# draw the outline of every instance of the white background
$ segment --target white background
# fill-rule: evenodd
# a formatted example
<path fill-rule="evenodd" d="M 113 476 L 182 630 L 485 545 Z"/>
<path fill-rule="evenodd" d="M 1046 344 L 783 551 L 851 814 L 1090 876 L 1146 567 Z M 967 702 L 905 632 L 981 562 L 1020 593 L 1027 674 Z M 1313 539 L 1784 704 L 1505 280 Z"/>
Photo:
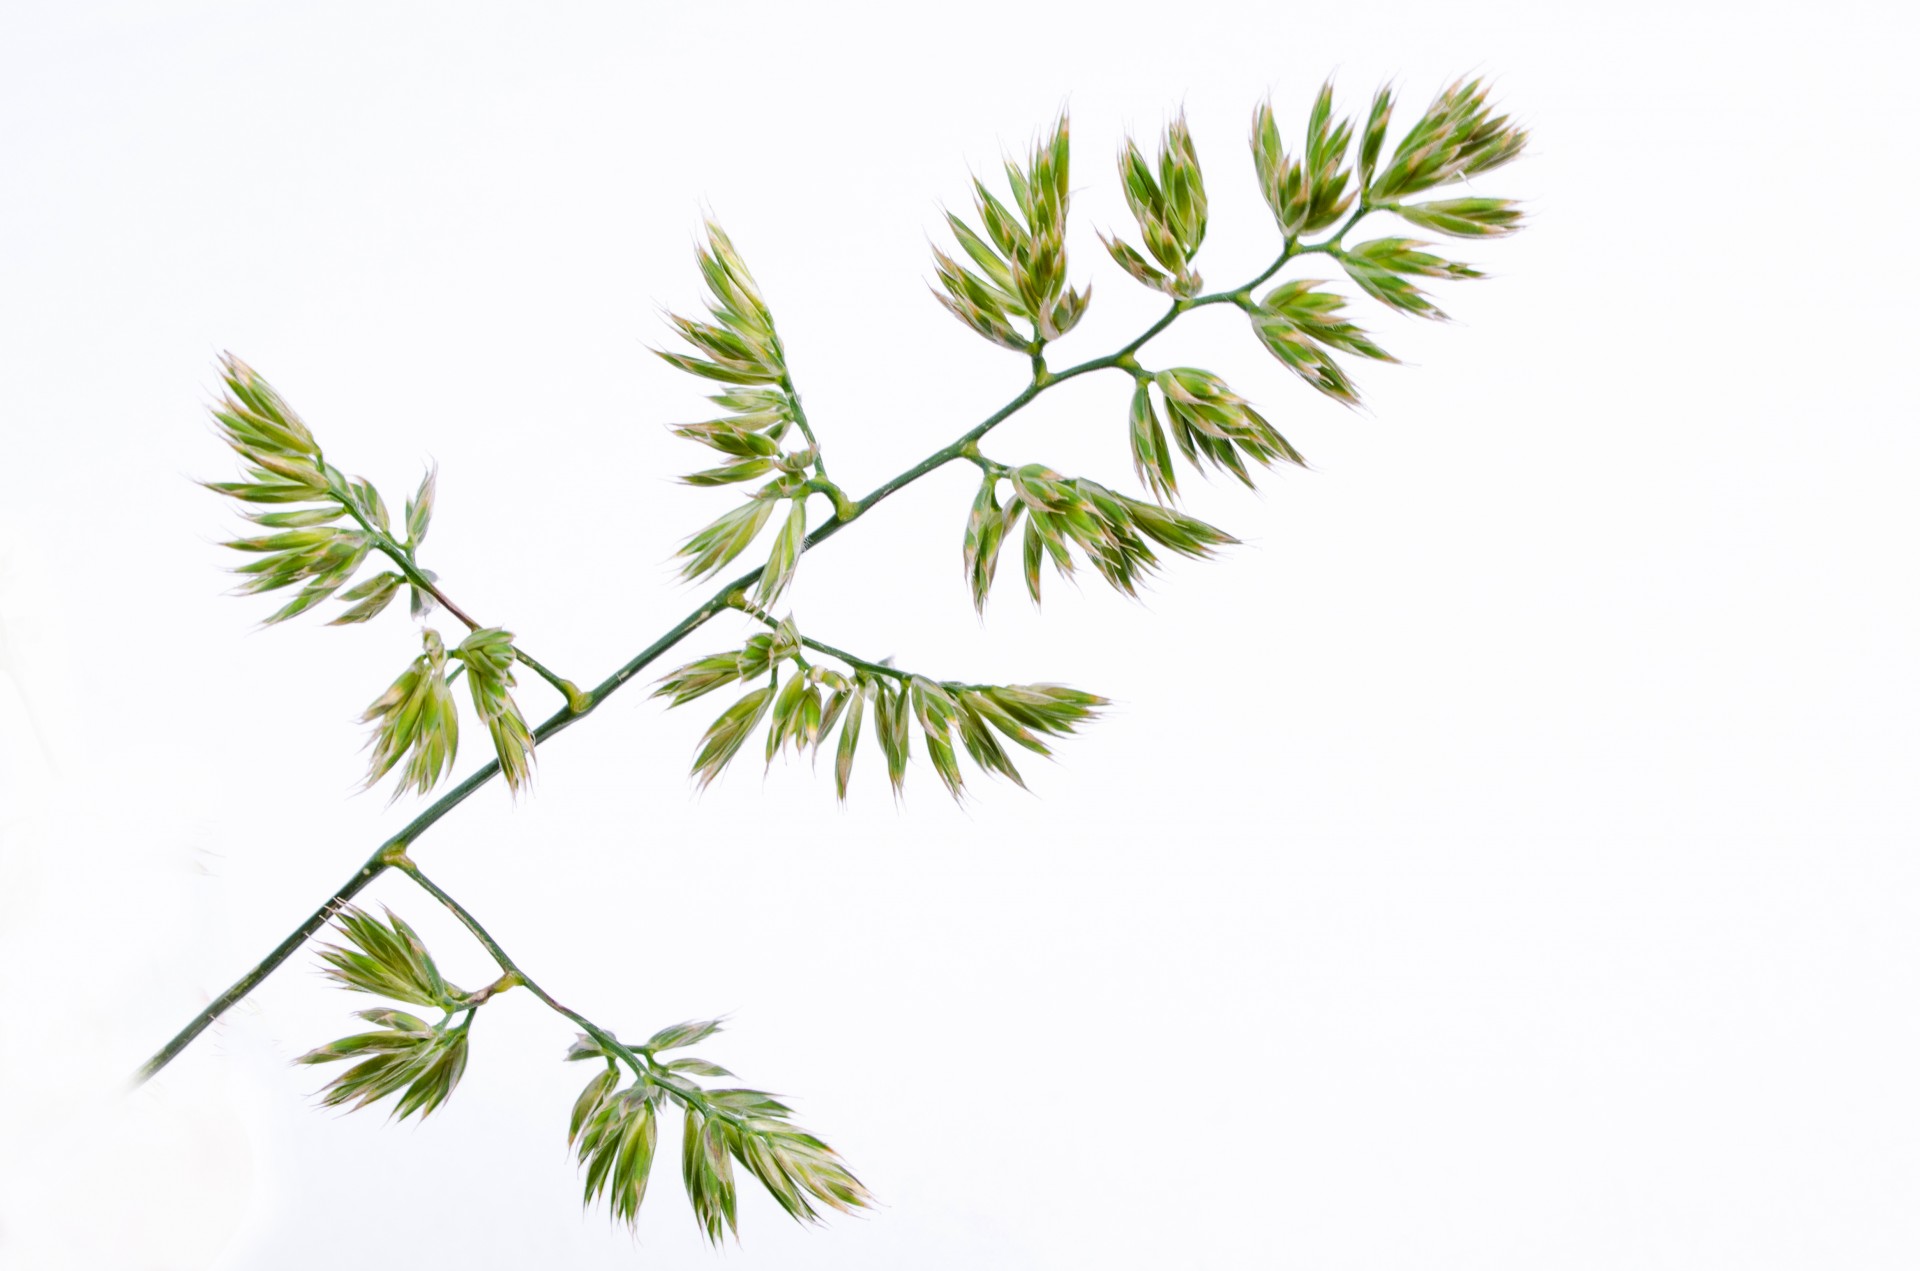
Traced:
<path fill-rule="evenodd" d="M 842 6 L 14 4 L 0 18 L 0 965 L 0 1261 L 9 1267 L 320 1268 L 363 1257 L 432 1267 L 1910 1267 L 1920 1260 L 1920 905 L 1912 397 L 1912 24 L 1896 6 L 1423 4 Z M 871 754 L 842 813 L 823 771 L 744 764 L 701 797 L 683 773 L 719 697 L 670 715 L 634 687 L 543 752 L 534 798 L 486 789 L 419 844 L 415 855 L 561 997 L 628 1035 L 723 1010 L 732 1021 L 701 1053 L 792 1099 L 885 1202 L 872 1216 L 801 1230 L 747 1186 L 738 1247 L 705 1253 L 666 1152 L 635 1239 L 581 1208 L 563 1125 L 582 1072 L 557 1061 L 573 1030 L 520 992 L 485 1010 L 465 1085 L 423 1126 L 313 1111 L 320 1075 L 286 1060 L 347 1030 L 352 1002 L 299 958 L 137 1096 L 117 1083 L 411 814 L 361 794 L 358 713 L 418 649 L 399 609 L 369 628 L 254 627 L 270 604 L 222 597 L 234 513 L 191 482 L 232 471 L 204 420 L 221 348 L 243 355 L 295 402 L 335 460 L 401 500 L 430 456 L 441 464 L 441 505 L 425 557 L 463 604 L 583 683 L 597 680 L 698 601 L 669 564 L 677 540 L 730 502 L 671 482 L 706 458 L 661 425 L 699 416 L 698 385 L 652 358 L 661 307 L 695 310 L 694 231 L 710 206 L 756 270 L 838 478 L 860 492 L 943 444 L 1017 390 L 1025 368 L 956 325 L 926 294 L 940 212 L 1068 105 L 1075 135 L 1072 273 L 1096 293 L 1062 360 L 1109 351 L 1159 312 L 1099 251 L 1094 228 L 1131 230 L 1110 161 L 1124 131 L 1149 139 L 1184 102 L 1214 198 L 1203 271 L 1220 286 L 1253 275 L 1277 246 L 1244 146 L 1249 109 L 1269 91 L 1291 139 L 1329 71 L 1350 110 L 1392 77 L 1408 119 L 1453 75 L 1482 71 L 1536 135 L 1532 156 L 1479 186 L 1529 201 L 1528 233 L 1459 250 L 1498 277 L 1445 290 L 1450 326 L 1364 309 L 1404 367 L 1361 367 L 1365 414 L 1324 403 L 1262 354 L 1231 311 L 1196 314 L 1145 356 L 1211 366 L 1264 408 L 1315 465 L 1266 477 L 1259 496 L 1191 478 L 1191 507 L 1248 540 L 1217 562 L 1170 567 L 1141 603 L 1054 583 L 1038 617 L 1009 578 L 976 623 L 958 569 L 971 470 L 929 477 L 804 562 L 791 600 L 803 630 L 943 678 L 1068 681 L 1111 695 L 1115 710 L 1017 791 L 987 782 L 957 811 L 921 765 L 897 810 Z M 1123 380 L 1087 376 L 994 434 L 988 453 L 1129 484 Z M 455 980 L 489 979 L 485 956 L 402 878 L 373 892 L 421 928 Z M 717 623 L 659 669 L 744 635 Z"/>

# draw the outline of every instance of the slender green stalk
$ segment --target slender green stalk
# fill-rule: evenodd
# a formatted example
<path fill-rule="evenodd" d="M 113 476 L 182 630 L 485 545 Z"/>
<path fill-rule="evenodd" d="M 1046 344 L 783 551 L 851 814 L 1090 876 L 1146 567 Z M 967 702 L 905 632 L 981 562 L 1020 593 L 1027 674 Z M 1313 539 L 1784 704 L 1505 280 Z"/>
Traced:
<path fill-rule="evenodd" d="M 912 678 L 910 673 L 900 669 L 860 658 L 836 647 L 804 635 L 799 639 L 802 645 L 836 658 L 847 664 L 871 673 L 885 675 L 904 683 Z"/>
<path fill-rule="evenodd" d="M 684 1106 L 694 1106 L 702 1115 L 744 1124 L 748 1118 L 733 1110 L 715 1104 L 656 1060 L 645 1047 L 637 1051 L 618 1040 L 614 1034 L 556 999 L 527 974 L 469 911 L 421 870 L 402 849 L 386 853 L 386 865 L 403 872 L 444 907 L 479 941 L 503 972 L 502 977 L 482 993 L 487 994 L 521 985 L 552 1010 L 572 1022 L 609 1053 L 618 1057 L 639 1077 L 648 1077 Z"/>
<path fill-rule="evenodd" d="M 948 445 L 886 481 L 858 501 L 836 509 L 838 514 L 807 536 L 805 549 L 814 549 L 906 486 L 957 459 L 976 459 L 978 441 L 1049 388 L 1103 368 L 1131 370 L 1134 353 L 1190 309 L 1241 300 L 1249 290 L 1273 276 L 1296 254 L 1327 249 L 1370 209 L 1363 204 L 1331 239 L 1305 248 L 1290 237 L 1277 259 L 1250 282 L 1231 290 L 1174 301 L 1160 318 L 1117 351 L 1055 372 L 1047 370 L 1042 353 L 1034 354 L 1032 378 L 1013 398 Z M 339 908 L 403 856 L 406 847 L 500 771 L 497 758 L 484 765 L 428 807 L 376 851 L 344 887 L 298 926 L 280 945 L 219 996 L 138 1070 L 136 1085 L 160 1071 L 216 1019 L 244 997 L 326 923 Z M 755 566 L 730 582 L 585 694 L 517 651 L 519 658 L 566 695 L 569 704 L 534 729 L 535 742 L 543 742 L 585 717 L 673 646 L 720 613 L 733 608 L 732 598 L 753 585 L 764 570 Z M 439 593 L 409 561 L 400 560 L 398 545 L 361 519 L 410 580 L 420 584 L 470 626 L 477 626 Z M 805 644 L 860 667 L 898 677 L 900 673 L 809 640 Z M 535 990 L 548 1004 L 599 1038 L 589 1023 Z M 488 940 L 473 922 L 468 924 L 479 939 Z M 426 886 L 415 866 L 412 875 Z"/>
<path fill-rule="evenodd" d="M 451 912 L 486 949 L 505 974 L 502 978 L 524 987 L 551 1009 L 577 1024 L 584 1030 L 636 1066 L 636 1074 L 641 1072 L 640 1061 L 603 1029 L 555 999 L 524 972 L 473 915 L 423 873 L 403 849 L 385 853 L 385 864 L 404 873 Z"/>
<path fill-rule="evenodd" d="M 481 989 L 467 995 L 464 1000 L 468 1008 L 468 1018 L 471 1020 L 473 1009 L 484 1004 L 498 994 L 523 985 L 526 981 L 515 971 L 504 971 L 497 979 Z"/>
<path fill-rule="evenodd" d="M 576 685 L 546 668 L 518 645 L 514 645 L 513 650 L 516 660 L 527 666 L 565 697 L 570 712 L 581 712 L 588 708 L 587 697 Z"/>
<path fill-rule="evenodd" d="M 266 957 L 210 1003 L 194 1020 L 144 1063 L 136 1073 L 134 1084 L 141 1084 L 162 1069 L 215 1020 L 243 998 L 341 910 L 350 901 L 392 865 L 390 858 L 500 772 L 497 758 L 471 774 L 379 846 L 347 882 L 307 918 Z M 537 739 L 565 725 L 558 722 L 572 717 L 565 710 L 535 730 Z"/>
<path fill-rule="evenodd" d="M 371 522 L 351 500 L 336 493 L 335 498 L 373 541 L 375 546 L 392 561 L 409 583 L 430 596 L 471 631 L 480 630 L 482 624 L 465 612 L 417 566 L 408 552 L 386 532 Z M 514 645 L 515 658 L 527 666 L 559 692 L 572 710 L 582 710 L 582 694 L 574 684 L 545 667 L 523 649 Z"/>
<path fill-rule="evenodd" d="M 188 1045 L 230 1008 L 246 996 L 325 925 L 356 895 L 373 881 L 387 867 L 371 859 L 357 871 L 352 878 L 292 932 L 263 959 L 221 994 L 142 1065 L 135 1074 L 133 1085 L 142 1084 L 165 1067 Z"/>
<path fill-rule="evenodd" d="M 850 665 L 873 673 L 885 675 L 903 682 L 911 678 L 911 674 L 894 667 L 860 658 L 843 650 L 802 634 L 798 639 L 801 645 L 832 656 Z M 781 623 L 766 610 L 755 604 L 743 593 L 737 593 L 729 599 L 732 605 L 770 627 L 778 628 Z"/>
<path fill-rule="evenodd" d="M 782 374 L 779 382 L 781 387 L 787 394 L 793 420 L 804 436 L 814 454 L 813 469 L 816 475 L 824 480 L 826 475 L 822 449 L 806 415 L 798 393 L 790 376 Z"/>
<path fill-rule="evenodd" d="M 482 625 L 464 611 L 419 569 L 405 549 L 366 516 L 351 498 L 341 492 L 345 484 L 345 478 L 329 465 L 326 471 L 335 483 L 333 497 L 368 536 L 379 550 L 389 558 L 411 585 L 429 595 L 470 630 L 478 630 Z"/>

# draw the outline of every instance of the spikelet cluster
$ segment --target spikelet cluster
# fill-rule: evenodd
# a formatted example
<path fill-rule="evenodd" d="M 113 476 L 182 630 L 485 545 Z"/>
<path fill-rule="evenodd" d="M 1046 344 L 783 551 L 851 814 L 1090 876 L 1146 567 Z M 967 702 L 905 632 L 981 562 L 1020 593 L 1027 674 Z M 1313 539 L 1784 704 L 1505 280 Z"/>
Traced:
<path fill-rule="evenodd" d="M 669 1102 L 683 1108 L 681 1177 L 701 1231 L 715 1244 L 728 1233 L 737 1234 L 738 1198 L 734 1165 L 744 1167 L 789 1215 L 800 1221 L 818 1221 L 822 1207 L 846 1213 L 871 1204 L 871 1195 L 830 1146 L 791 1121 L 792 1109 L 765 1092 L 742 1087 L 705 1089 L 690 1079 L 694 1076 L 731 1078 L 728 1069 L 695 1057 L 662 1060 L 662 1054 L 706 1039 L 721 1028 L 718 1020 L 700 1020 L 668 1027 L 628 1053 L 646 1066 L 625 1086 L 618 1064 L 625 1057 L 594 1036 L 582 1034 L 567 1054 L 569 1060 L 605 1061 L 576 1098 L 570 1117 L 568 1141 L 584 1171 L 586 1202 L 604 1201 L 614 1219 L 635 1225 L 656 1155 L 659 1120 Z"/>
<path fill-rule="evenodd" d="M 683 477 L 688 484 L 707 488 L 771 477 L 749 499 L 690 536 L 679 552 L 683 575 L 691 580 L 711 577 L 741 555 L 769 524 L 782 500 L 789 502 L 768 558 L 754 586 L 760 604 L 771 605 L 791 582 L 807 537 L 806 468 L 816 457 L 810 446 L 791 453 L 779 445 L 795 421 L 798 406 L 771 313 L 742 258 L 719 226 L 708 221 L 708 245 L 699 252 L 700 268 L 708 287 L 710 323 L 669 314 L 670 323 L 700 356 L 660 350 L 658 356 L 684 371 L 730 386 L 710 399 L 728 412 L 712 420 L 674 426 L 675 434 L 720 452 L 722 464 Z"/>
<path fill-rule="evenodd" d="M 896 795 L 902 791 L 916 731 L 929 762 L 950 794 L 960 798 L 965 782 L 956 755 L 963 750 L 978 767 L 1025 785 L 1001 743 L 1002 737 L 1043 757 L 1052 753 L 1044 738 L 1070 735 L 1106 705 L 1105 698 L 1057 685 L 966 685 L 897 671 L 883 663 L 860 663 L 843 672 L 818 664 L 802 665 L 803 641 L 789 619 L 770 632 L 751 636 L 740 649 L 703 657 L 663 677 L 653 693 L 677 707 L 728 685 L 767 679 L 738 698 L 713 722 L 701 740 L 692 770 L 697 783 L 704 787 L 724 771 L 766 721 L 765 751 L 768 762 L 790 747 L 796 754 L 816 754 L 838 724 L 834 779 L 838 797 L 844 801 L 869 715 Z M 790 663 L 793 670 L 781 681 L 780 670 Z"/>
<path fill-rule="evenodd" d="M 512 667 L 517 662 L 512 633 L 496 627 L 474 630 L 451 654 L 466 666 L 471 696 L 477 714 L 486 726 L 508 788 L 516 793 L 530 781 L 535 739 L 510 690 L 516 685 Z"/>
<path fill-rule="evenodd" d="M 1025 169 L 1009 161 L 1004 167 L 1014 203 L 1011 209 L 975 179 L 975 207 L 983 230 L 977 231 L 951 212 L 946 220 L 973 269 L 936 249 L 936 272 L 942 291 L 934 295 L 955 317 L 987 339 L 1015 351 L 1032 352 L 1074 328 L 1090 302 L 1090 288 L 1076 291 L 1068 285 L 1065 237 L 1069 195 L 1069 126 L 1064 113 L 1057 121 L 1050 137 L 1037 144 Z"/>
<path fill-rule="evenodd" d="M 326 946 L 320 956 L 327 975 L 343 987 L 443 1011 L 443 1019 L 436 1025 L 391 1007 L 356 1011 L 356 1017 L 375 1026 L 372 1030 L 345 1037 L 301 1055 L 295 1062 L 306 1065 L 351 1061 L 353 1065 L 336 1076 L 320 1091 L 322 1105 L 356 1110 L 390 1096 L 398 1096 L 392 1115 L 401 1120 L 418 1113 L 424 1117 L 442 1105 L 459 1083 L 467 1065 L 470 1015 L 458 1023 L 451 1022 L 455 1011 L 477 1004 L 445 981 L 427 950 L 411 927 L 390 912 L 385 923 L 356 907 L 344 908 L 333 927 L 346 943 Z"/>
<path fill-rule="evenodd" d="M 438 632 L 428 627 L 422 634 L 423 650 L 389 688 L 367 708 L 359 721 L 376 726 L 369 742 L 371 754 L 364 784 L 370 788 L 397 765 L 403 765 L 394 797 L 410 789 L 425 794 L 451 769 L 457 753 L 459 728 L 458 711 L 446 677 L 446 649 Z"/>
<path fill-rule="evenodd" d="M 1170 296 L 1185 298 L 1199 293 L 1203 278 L 1190 266 L 1203 241 L 1207 226 L 1207 197 L 1195 148 L 1183 114 L 1168 127 L 1161 145 L 1156 173 L 1130 138 L 1125 142 L 1118 165 L 1126 197 L 1153 263 L 1124 241 L 1100 235 L 1112 258 L 1135 279 Z"/>

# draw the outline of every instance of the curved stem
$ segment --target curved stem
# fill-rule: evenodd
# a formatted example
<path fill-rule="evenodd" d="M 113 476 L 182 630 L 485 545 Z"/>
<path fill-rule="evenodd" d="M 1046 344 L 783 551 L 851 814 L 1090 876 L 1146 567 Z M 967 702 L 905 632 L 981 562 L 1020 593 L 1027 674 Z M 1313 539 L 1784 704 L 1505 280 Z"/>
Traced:
<path fill-rule="evenodd" d="M 1333 239 L 1304 249 L 1289 239 L 1279 257 L 1249 284 L 1232 290 L 1174 302 L 1158 320 L 1116 352 L 1051 373 L 1038 364 L 1028 384 L 1004 405 L 955 440 L 889 480 L 806 537 L 805 550 L 814 549 L 904 487 L 948 463 L 976 452 L 979 440 L 1046 390 L 1082 375 L 1108 368 L 1126 369 L 1132 355 L 1189 309 L 1227 302 L 1269 278 L 1301 251 L 1324 250 L 1370 209 L 1363 205 Z M 162 1069 L 217 1018 L 245 996 L 328 921 L 337 908 L 393 863 L 391 858 L 500 772 L 498 759 L 490 760 L 427 808 L 377 852 L 347 886 L 317 910 L 264 959 L 232 985 L 140 1068 L 135 1082 L 144 1081 Z M 536 744 L 560 732 L 587 715 L 669 649 L 718 614 L 730 608 L 729 597 L 757 583 L 764 567 L 754 567 L 720 587 L 714 594 L 586 694 L 567 684 L 568 705 L 533 729 Z M 478 627 L 426 581 L 390 537 L 369 524 L 349 502 L 348 509 L 395 560 L 405 574 L 471 626 Z M 903 674 L 809 642 L 822 652 L 896 676 Z M 521 654 L 522 659 L 560 688 L 564 683 Z M 540 994 L 548 1004 L 587 1028 L 586 1022 Z"/>
<path fill-rule="evenodd" d="M 1330 237 L 1315 244 L 1299 248 L 1297 254 L 1328 253 L 1338 255 L 1341 249 L 1341 240 L 1365 216 L 1376 210 L 1395 210 L 1392 205 L 1376 205 L 1369 202 L 1363 195 L 1350 216 Z"/>
<path fill-rule="evenodd" d="M 849 665 L 869 672 L 888 676 L 904 683 L 914 677 L 912 673 L 893 667 L 863 659 L 826 643 L 803 635 L 800 640 L 803 645 L 840 660 Z"/>
<path fill-rule="evenodd" d="M 586 696 L 576 685 L 548 669 L 515 644 L 513 650 L 516 660 L 527 666 L 559 692 L 567 701 L 569 711 L 576 712 L 584 711 L 588 705 Z"/>
<path fill-rule="evenodd" d="M 384 555 L 389 558 L 411 585 L 429 595 L 471 631 L 481 630 L 481 624 L 463 610 L 434 583 L 414 562 L 410 554 L 388 533 L 371 522 L 343 489 L 345 482 L 342 477 L 332 494 Z M 549 670 L 516 645 L 513 649 L 515 656 L 558 691 L 573 709 L 580 709 L 581 692 L 569 681 Z M 335 474 L 337 470 L 329 468 L 329 474 Z"/>
<path fill-rule="evenodd" d="M 497 979 L 479 990 L 465 996 L 463 1002 L 468 1011 L 468 1020 L 472 1017 L 473 1010 L 489 1001 L 498 994 L 524 984 L 524 979 L 515 971 L 504 971 Z"/>
<path fill-rule="evenodd" d="M 589 1020 L 557 1001 L 521 969 L 469 911 L 425 875 L 404 851 L 393 854 L 389 864 L 407 875 L 451 912 L 486 949 L 505 974 L 517 984 L 526 988 L 551 1009 L 568 1018 L 593 1035 L 602 1031 Z"/>
<path fill-rule="evenodd" d="M 425 580 L 424 575 L 396 551 L 388 551 L 382 544 L 382 550 L 398 563 L 405 562 L 402 566 L 402 572 L 408 576 L 409 580 L 433 597 L 440 605 L 472 631 L 480 629 L 481 624 L 462 610 L 457 604 L 434 584 Z"/>
<path fill-rule="evenodd" d="M 325 471 L 334 484 L 332 492 L 334 498 L 370 538 L 378 549 L 389 558 L 411 585 L 429 595 L 471 631 L 480 629 L 481 625 L 440 590 L 413 561 L 406 551 L 386 532 L 373 523 L 360 509 L 349 492 L 344 476 L 329 465 Z"/>
<path fill-rule="evenodd" d="M 801 634 L 798 641 L 801 645 L 829 655 L 855 667 L 894 678 L 904 682 L 913 677 L 910 673 L 893 667 L 863 659 L 836 647 Z M 768 611 L 743 595 L 732 598 L 734 605 L 767 626 L 778 629 L 780 623 Z M 796 657 L 802 666 L 808 665 Z"/>
<path fill-rule="evenodd" d="M 483 945 L 504 973 L 497 985 L 523 986 L 548 1007 L 577 1025 L 606 1051 L 621 1058 L 639 1077 L 649 1077 L 683 1105 L 691 1105 L 704 1115 L 739 1122 L 745 1119 L 730 1109 L 718 1107 L 702 1096 L 700 1091 L 657 1062 L 646 1048 L 636 1051 L 622 1042 L 612 1033 L 557 1000 L 529 976 L 465 907 L 422 872 L 404 851 L 389 854 L 389 865 L 404 873 L 439 902 Z"/>

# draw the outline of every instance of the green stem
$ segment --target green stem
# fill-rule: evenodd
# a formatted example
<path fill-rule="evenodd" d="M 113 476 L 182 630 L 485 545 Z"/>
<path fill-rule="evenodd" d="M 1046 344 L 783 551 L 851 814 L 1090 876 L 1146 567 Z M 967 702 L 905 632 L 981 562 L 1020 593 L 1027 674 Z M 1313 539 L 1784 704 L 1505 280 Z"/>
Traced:
<path fill-rule="evenodd" d="M 505 975 L 526 988 L 551 1009 L 572 1020 L 597 1038 L 603 1031 L 587 1019 L 556 1000 L 525 973 L 473 915 L 423 873 L 403 850 L 389 854 L 387 864 L 407 875 L 451 912 L 488 951 Z"/>
<path fill-rule="evenodd" d="M 371 522 L 360 510 L 347 491 L 345 478 L 329 467 L 329 476 L 338 476 L 333 493 L 334 497 L 372 540 L 375 546 L 393 562 L 410 584 L 429 595 L 471 631 L 480 630 L 482 625 L 464 611 L 418 568 L 407 551 L 389 534 Z M 515 657 L 559 691 L 571 709 L 580 710 L 581 692 L 572 683 L 542 665 L 518 646 L 514 646 Z"/>
<path fill-rule="evenodd" d="M 812 550 L 906 486 L 950 462 L 977 453 L 980 439 L 1048 389 L 1096 370 L 1127 367 L 1132 355 L 1189 309 L 1233 301 L 1237 295 L 1267 280 L 1300 251 L 1324 250 L 1370 209 L 1362 206 L 1333 239 L 1304 249 L 1290 239 L 1276 261 L 1244 287 L 1172 303 L 1167 312 L 1120 350 L 1052 373 L 1038 366 L 1028 384 L 1008 402 L 951 443 L 887 481 L 806 537 L 805 550 Z M 216 1019 L 244 997 L 326 923 L 337 909 L 392 863 L 386 859 L 395 847 L 409 844 L 501 771 L 497 758 L 486 763 L 427 808 L 376 852 L 348 884 L 211 1004 L 139 1069 L 136 1084 L 160 1071 Z M 538 744 L 578 722 L 685 637 L 731 606 L 728 598 L 756 584 L 764 567 L 754 567 L 720 587 L 714 594 L 587 693 L 568 692 L 569 705 L 533 729 Z M 409 577 L 471 626 L 476 626 L 423 578 L 389 537 L 372 526 L 349 504 L 348 509 Z M 848 658 L 850 663 L 901 678 L 901 672 Z M 847 658 L 842 652 L 807 642 L 830 656 Z M 558 1010 L 586 1026 L 584 1022 L 542 996 Z"/>
<path fill-rule="evenodd" d="M 560 693 L 567 702 L 569 711 L 579 713 L 588 708 L 587 697 L 576 685 L 548 669 L 515 644 L 513 651 L 517 660 L 531 669 Z"/>
<path fill-rule="evenodd" d="M 372 540 L 375 546 L 392 561 L 411 585 L 431 596 L 451 614 L 466 625 L 470 631 L 480 629 L 481 625 L 434 585 L 417 566 L 406 551 L 387 533 L 365 516 L 352 497 L 343 474 L 329 465 L 326 471 L 332 486 L 333 497 Z"/>
<path fill-rule="evenodd" d="M 500 772 L 497 758 L 476 770 L 378 847 L 349 880 L 287 936 L 275 949 L 221 994 L 142 1065 L 135 1075 L 134 1084 L 139 1085 L 167 1066 L 182 1050 L 292 955 L 350 901 L 390 867 L 393 856 Z M 573 717 L 564 711 L 535 730 L 536 740 L 557 730 Z"/>
<path fill-rule="evenodd" d="M 256 965 L 216 998 L 137 1070 L 132 1084 L 138 1086 L 161 1070 L 226 1011 L 245 997 L 327 923 L 356 895 L 387 867 L 371 859 L 343 886 Z"/>
<path fill-rule="evenodd" d="M 904 683 L 913 677 L 912 673 L 882 664 L 863 659 L 826 643 L 803 635 L 800 642 L 805 646 L 838 659 L 851 666 L 873 673 L 888 676 Z"/>
<path fill-rule="evenodd" d="M 1324 253 L 1339 254 L 1343 237 L 1365 216 L 1376 210 L 1395 210 L 1392 205 L 1374 205 L 1363 196 L 1358 202 L 1352 214 L 1330 237 L 1317 243 L 1298 249 L 1298 254 Z"/>
<path fill-rule="evenodd" d="M 886 675 L 904 682 L 912 678 L 911 673 L 860 658 L 836 647 L 801 634 L 799 641 L 803 646 L 836 658 L 849 665 L 875 673 Z M 777 629 L 780 624 L 770 613 L 743 595 L 733 598 L 734 605 L 767 626 Z M 796 657 L 796 661 L 805 668 L 805 661 Z"/>
<path fill-rule="evenodd" d="M 552 1010 L 576 1024 L 606 1051 L 618 1057 L 632 1069 L 636 1076 L 650 1077 L 684 1106 L 691 1105 L 706 1116 L 741 1122 L 744 1118 L 728 1109 L 720 1108 L 701 1096 L 700 1091 L 653 1059 L 644 1048 L 638 1052 L 619 1041 L 615 1035 L 553 997 L 528 975 L 468 910 L 429 877 L 402 850 L 388 853 L 389 866 L 400 870 L 447 909 L 480 942 L 504 973 L 496 984 L 523 986 Z"/>
<path fill-rule="evenodd" d="M 497 979 L 483 988 L 465 996 L 463 1000 L 470 1021 L 474 1009 L 490 1000 L 498 994 L 523 985 L 525 980 L 515 971 L 504 971 Z"/>
<path fill-rule="evenodd" d="M 814 454 L 814 472 L 823 480 L 827 479 L 822 450 L 806 416 L 800 397 L 790 377 L 783 373 L 778 384 L 785 392 L 791 407 L 793 420 L 807 441 Z"/>

